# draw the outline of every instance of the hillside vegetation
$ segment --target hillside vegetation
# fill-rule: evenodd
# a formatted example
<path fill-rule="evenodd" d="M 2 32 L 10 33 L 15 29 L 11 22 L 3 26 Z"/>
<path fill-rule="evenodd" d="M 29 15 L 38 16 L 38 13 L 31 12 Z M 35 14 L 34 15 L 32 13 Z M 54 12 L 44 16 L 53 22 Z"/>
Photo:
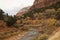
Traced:
<path fill-rule="evenodd" d="M 0 9 L 0 29 L 1 27 L 0 32 L 0 39 L 3 40 L 5 38 L 7 38 L 11 36 L 19 34 L 20 32 L 27 31 L 31 28 L 35 28 L 38 29 L 38 30 L 40 33 L 38 37 L 37 36 L 35 40 L 45 40 L 49 39 L 47 38 L 50 37 L 50 36 L 53 32 L 54 31 L 58 28 L 60 27 L 60 2 L 56 2 L 58 3 L 51 5 L 47 7 L 43 7 L 38 9 L 33 9 L 29 11 L 26 13 L 25 13 L 21 16 L 14 16 L 16 15 L 12 16 L 7 15 L 9 14 L 4 14 L 5 12 L 4 11 Z M 59 40 L 60 40 L 60 39 L 59 38 Z"/>
<path fill-rule="evenodd" d="M 6 13 L 1 9 L 0 10 L 0 40 L 2 40 L 10 38 L 12 36 L 14 36 L 24 32 L 24 31 L 19 28 L 15 27 L 14 24 L 16 24 L 16 17 L 14 16 L 9 16 L 8 14 L 4 14 Z"/>

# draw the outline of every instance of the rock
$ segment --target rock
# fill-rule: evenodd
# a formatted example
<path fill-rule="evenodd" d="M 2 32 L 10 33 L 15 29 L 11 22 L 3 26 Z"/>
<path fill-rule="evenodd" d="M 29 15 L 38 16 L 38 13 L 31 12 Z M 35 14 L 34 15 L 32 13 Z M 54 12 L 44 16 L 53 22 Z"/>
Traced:
<path fill-rule="evenodd" d="M 30 8 L 31 7 L 26 7 L 22 9 L 15 15 L 18 16 L 22 16 L 23 14 L 28 12 Z"/>
<path fill-rule="evenodd" d="M 58 2 L 60 2 L 60 0 L 35 0 L 35 1 L 32 6 L 28 7 L 26 7 L 22 9 L 18 12 L 16 16 L 22 16 L 23 14 L 33 10 L 33 9 L 37 9 L 45 7 L 50 6 L 57 3 Z"/>
<path fill-rule="evenodd" d="M 33 9 L 40 8 L 49 6 L 58 2 L 60 0 L 35 0 L 35 1 L 32 7 L 30 8 Z"/>

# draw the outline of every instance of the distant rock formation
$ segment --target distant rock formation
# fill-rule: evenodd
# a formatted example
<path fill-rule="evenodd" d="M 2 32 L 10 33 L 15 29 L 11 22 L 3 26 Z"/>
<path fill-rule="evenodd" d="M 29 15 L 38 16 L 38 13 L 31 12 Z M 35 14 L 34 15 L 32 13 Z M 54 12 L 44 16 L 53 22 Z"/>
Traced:
<path fill-rule="evenodd" d="M 29 11 L 30 7 L 26 7 L 22 9 L 15 15 L 18 16 L 23 16 L 21 15 Z"/>

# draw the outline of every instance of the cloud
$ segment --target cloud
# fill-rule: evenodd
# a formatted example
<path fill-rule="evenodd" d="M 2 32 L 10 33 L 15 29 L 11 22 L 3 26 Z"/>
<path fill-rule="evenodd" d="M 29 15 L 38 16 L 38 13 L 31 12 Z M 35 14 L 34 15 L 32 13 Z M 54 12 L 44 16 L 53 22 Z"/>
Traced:
<path fill-rule="evenodd" d="M 18 8 L 20 8 L 20 9 L 25 7 L 30 6 L 33 4 L 34 0 L 0 0 L 0 8 L 7 12 L 9 10 L 16 11 L 12 9 Z M 18 9 L 16 9 L 16 10 L 17 10 Z"/>

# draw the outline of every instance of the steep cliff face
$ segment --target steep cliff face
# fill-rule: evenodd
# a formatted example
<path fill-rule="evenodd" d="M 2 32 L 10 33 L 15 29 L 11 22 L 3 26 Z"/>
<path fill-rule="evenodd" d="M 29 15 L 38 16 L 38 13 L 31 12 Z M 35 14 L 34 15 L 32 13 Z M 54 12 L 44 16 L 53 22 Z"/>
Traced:
<path fill-rule="evenodd" d="M 22 16 L 22 14 L 26 13 L 33 10 L 34 11 L 35 9 L 44 8 L 52 5 L 56 5 L 57 4 L 57 2 L 60 2 L 60 0 L 35 0 L 35 1 L 31 7 L 27 7 L 22 9 L 22 10 L 19 11 L 19 12 L 17 13 L 17 16 Z M 60 5 L 60 4 L 59 4 Z M 33 10 L 34 9 L 34 10 Z M 38 10 L 37 11 L 38 11 Z"/>
<path fill-rule="evenodd" d="M 58 2 L 60 0 L 35 0 L 35 1 L 32 7 L 31 8 L 31 9 L 40 8 L 44 7 L 49 6 Z"/>

